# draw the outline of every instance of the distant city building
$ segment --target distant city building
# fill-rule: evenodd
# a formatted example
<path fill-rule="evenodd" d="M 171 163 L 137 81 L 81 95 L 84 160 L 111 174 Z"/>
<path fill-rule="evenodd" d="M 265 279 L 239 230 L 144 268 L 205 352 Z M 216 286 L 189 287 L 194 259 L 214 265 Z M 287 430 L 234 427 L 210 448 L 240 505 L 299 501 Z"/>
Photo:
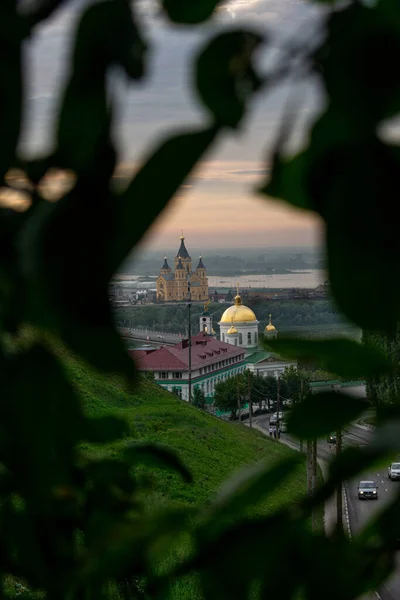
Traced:
<path fill-rule="evenodd" d="M 241 297 L 238 292 L 234 300 L 234 304 L 225 310 L 219 323 L 220 329 L 220 337 L 221 341 L 225 342 L 250 350 L 257 348 L 259 342 L 258 333 L 258 327 L 259 323 L 253 310 L 243 304 Z"/>
<path fill-rule="evenodd" d="M 285 369 L 291 366 L 297 368 L 297 361 L 289 361 L 282 359 L 273 353 L 261 349 L 249 355 L 246 359 L 246 368 L 257 376 L 267 377 L 268 375 L 277 378 L 284 374 Z"/>
<path fill-rule="evenodd" d="M 237 294 L 234 300 L 234 304 L 225 310 L 219 323 L 220 329 L 220 340 L 241 348 L 246 349 L 246 368 L 257 375 L 265 377 L 270 376 L 278 377 L 283 374 L 285 368 L 292 366 L 297 367 L 296 361 L 287 361 L 282 359 L 273 353 L 264 350 L 259 347 L 259 334 L 258 329 L 259 323 L 253 310 L 243 304 L 238 289 Z M 272 323 L 272 317 L 270 313 L 269 321 L 264 330 L 263 337 L 266 340 L 276 339 L 278 336 L 278 332 L 276 328 Z"/>
<path fill-rule="evenodd" d="M 185 246 L 185 239 L 182 233 L 180 246 L 174 261 L 174 271 L 171 269 L 165 255 L 163 264 L 156 282 L 156 292 L 157 302 L 171 302 L 182 301 L 188 298 L 188 283 L 190 282 L 192 301 L 204 301 L 208 300 L 209 291 L 206 270 L 201 255 L 195 271 L 192 270 L 192 260 Z"/>
<path fill-rule="evenodd" d="M 246 367 L 245 354 L 244 350 L 227 343 L 222 342 L 203 331 L 192 337 L 191 358 L 192 395 L 196 387 L 202 390 L 206 399 L 213 399 L 216 382 L 223 381 L 244 371 Z M 171 392 L 175 390 L 182 399 L 187 401 L 189 397 L 189 339 L 184 339 L 177 344 L 169 347 L 165 346 L 155 350 L 149 349 L 131 350 L 130 354 L 135 360 L 138 371 L 154 373 L 156 383 Z M 208 326 L 212 325 L 210 319 Z"/>
<path fill-rule="evenodd" d="M 247 369 L 256 374 L 265 377 L 269 375 L 278 377 L 282 375 L 286 367 L 298 365 L 295 361 L 288 362 L 269 352 L 259 348 L 258 326 L 259 322 L 251 309 L 241 303 L 241 296 L 237 293 L 234 304 L 224 312 L 219 324 L 221 331 L 219 341 L 213 328 L 212 315 L 209 310 L 209 301 L 205 302 L 204 309 L 199 318 L 199 333 L 191 337 L 191 370 L 192 394 L 197 386 L 203 393 L 207 403 L 212 403 L 216 384 L 243 372 Z M 189 339 L 184 339 L 172 346 L 163 346 L 157 349 L 148 345 L 129 351 L 139 371 L 153 373 L 156 383 L 169 391 L 174 391 L 184 400 L 189 400 Z M 275 339 L 278 334 L 270 316 L 269 321 L 263 333 L 265 339 Z"/>

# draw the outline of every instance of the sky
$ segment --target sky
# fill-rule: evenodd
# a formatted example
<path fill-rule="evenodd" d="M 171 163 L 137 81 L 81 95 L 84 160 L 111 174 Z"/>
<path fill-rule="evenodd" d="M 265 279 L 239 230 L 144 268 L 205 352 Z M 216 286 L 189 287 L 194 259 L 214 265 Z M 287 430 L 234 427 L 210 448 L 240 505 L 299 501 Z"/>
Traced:
<path fill-rule="evenodd" d="M 307 138 L 308 127 L 324 105 L 323 95 L 316 81 L 308 80 L 297 84 L 290 83 L 280 89 L 257 96 L 239 131 L 227 133 L 209 153 L 191 178 L 145 235 L 141 247 L 154 250 L 175 247 L 182 230 L 190 246 L 205 248 L 279 246 L 314 246 L 320 243 L 322 226 L 317 216 L 297 210 L 279 201 L 268 199 L 255 192 L 268 171 L 269 151 L 276 134 L 288 96 L 296 98 L 296 128 L 288 151 L 293 152 L 301 148 Z M 191 88 L 191 65 L 197 52 L 216 31 L 244 25 L 269 34 L 270 43 L 258 57 L 258 67 L 263 73 L 277 56 L 277 49 L 282 40 L 295 34 L 297 38 L 307 39 L 312 35 L 320 13 L 316 5 L 298 0 L 233 0 L 222 7 L 211 22 L 199 27 L 185 27 L 173 25 L 160 15 L 155 0 L 141 0 L 139 6 L 140 21 L 151 48 L 148 77 L 142 82 L 129 85 L 113 79 L 112 92 L 117 108 L 117 122 L 114 134 L 120 156 L 120 166 L 126 174 L 133 173 L 159 141 L 182 125 L 188 127 L 206 122 L 207 113 Z M 60 10 L 45 24 L 38 27 L 26 50 L 26 62 L 29 81 L 25 126 L 21 141 L 21 151 L 28 155 L 40 155 L 51 146 L 54 120 L 62 87 L 68 72 L 68 59 L 77 19 L 86 4 L 85 0 L 76 0 L 65 9 Z"/>

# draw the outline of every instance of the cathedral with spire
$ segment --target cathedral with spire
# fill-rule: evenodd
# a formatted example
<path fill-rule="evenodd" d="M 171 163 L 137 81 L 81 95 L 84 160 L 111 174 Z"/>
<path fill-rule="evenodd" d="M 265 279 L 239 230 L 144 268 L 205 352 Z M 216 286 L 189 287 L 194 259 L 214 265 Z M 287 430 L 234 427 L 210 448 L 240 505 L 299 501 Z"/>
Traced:
<path fill-rule="evenodd" d="M 180 247 L 174 259 L 174 271 L 170 268 L 166 255 L 158 277 L 156 281 L 156 286 L 157 302 L 174 302 L 187 300 L 188 296 L 188 283 L 190 283 L 192 301 L 207 301 L 209 296 L 207 273 L 201 255 L 195 270 L 192 270 L 192 260 L 185 246 L 185 239 L 182 232 L 180 239 Z"/>

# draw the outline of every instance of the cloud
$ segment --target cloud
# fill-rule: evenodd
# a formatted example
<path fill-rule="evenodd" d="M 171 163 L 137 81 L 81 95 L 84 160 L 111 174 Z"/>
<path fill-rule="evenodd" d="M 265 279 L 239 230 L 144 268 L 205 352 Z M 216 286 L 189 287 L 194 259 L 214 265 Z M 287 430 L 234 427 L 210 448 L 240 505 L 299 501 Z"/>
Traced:
<path fill-rule="evenodd" d="M 143 83 L 130 85 L 120 82 L 113 85 L 113 94 L 116 100 L 114 135 L 120 155 L 119 177 L 130 177 L 160 140 L 184 127 L 195 127 L 208 121 L 209 116 L 192 87 L 192 67 L 195 57 L 208 38 L 230 26 L 234 15 L 235 23 L 273 30 L 276 37 L 299 27 L 306 36 L 307 28 L 302 25 L 315 9 L 300 0 L 234 0 L 224 3 L 213 21 L 197 28 L 179 27 L 169 23 L 160 14 L 158 0 L 140 0 L 137 6 L 144 29 L 151 45 L 149 76 Z M 174 243 L 182 227 L 202 244 L 212 236 L 214 245 L 230 242 L 244 245 L 254 239 L 260 240 L 270 235 L 274 243 L 287 238 L 283 231 L 299 239 L 310 239 L 320 227 L 316 217 L 264 199 L 256 199 L 251 192 L 268 172 L 268 166 L 263 161 L 281 118 L 282 107 L 288 91 L 286 87 L 258 97 L 252 104 L 252 108 L 240 131 L 226 134 L 181 189 L 178 196 L 156 222 L 146 239 L 153 245 L 165 244 L 167 239 Z M 80 13 L 88 2 L 80 0 L 59 11 L 45 24 L 39 27 L 29 45 L 28 78 L 29 82 L 27 111 L 29 126 L 24 129 L 22 147 L 32 152 L 43 153 L 52 143 L 55 118 L 60 95 L 68 72 L 68 63 L 74 31 Z M 310 84 L 304 97 L 309 119 L 315 112 L 315 89 Z M 262 70 L 268 64 L 270 48 L 267 44 L 265 54 L 259 59 Z"/>

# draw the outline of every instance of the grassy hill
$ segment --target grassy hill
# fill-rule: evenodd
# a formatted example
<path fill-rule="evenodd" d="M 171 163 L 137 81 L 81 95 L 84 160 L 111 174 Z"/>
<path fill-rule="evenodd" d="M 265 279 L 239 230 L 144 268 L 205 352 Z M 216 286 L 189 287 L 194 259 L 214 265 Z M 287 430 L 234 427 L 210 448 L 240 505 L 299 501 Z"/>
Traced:
<path fill-rule="evenodd" d="M 182 483 L 181 478 L 163 470 L 154 469 L 155 494 L 159 498 L 181 503 L 202 503 L 209 500 L 223 481 L 240 468 L 260 460 L 266 460 L 272 464 L 293 454 L 292 450 L 240 424 L 225 422 L 190 405 L 143 378 L 132 393 L 128 393 L 116 379 L 103 377 L 68 358 L 67 365 L 72 380 L 78 389 L 88 414 L 93 415 L 113 414 L 124 417 L 129 425 L 129 440 L 123 440 L 106 448 L 106 452 L 117 453 L 120 445 L 132 440 L 153 441 L 168 445 L 175 450 L 192 472 L 195 481 L 190 485 Z M 304 491 L 306 487 L 306 473 L 305 464 L 300 466 L 278 498 L 271 498 L 268 504 L 270 509 Z M 97 453 L 97 448 L 86 445 L 87 449 Z"/>

